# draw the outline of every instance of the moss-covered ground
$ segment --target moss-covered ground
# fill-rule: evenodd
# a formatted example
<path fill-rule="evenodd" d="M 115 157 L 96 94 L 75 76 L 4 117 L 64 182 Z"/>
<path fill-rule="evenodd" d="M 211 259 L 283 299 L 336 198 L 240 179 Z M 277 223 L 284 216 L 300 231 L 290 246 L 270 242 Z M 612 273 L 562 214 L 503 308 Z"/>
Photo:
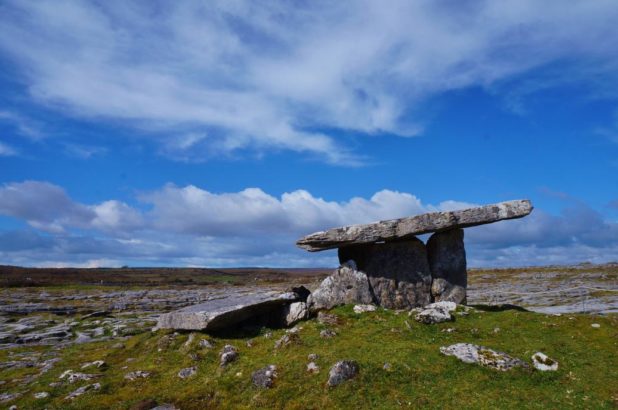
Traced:
<path fill-rule="evenodd" d="M 272 338 L 264 337 L 271 329 L 216 336 L 197 333 L 192 344 L 184 346 L 190 334 L 182 333 L 170 338 L 171 332 L 145 332 L 125 339 L 123 348 L 115 347 L 117 340 L 76 345 L 57 350 L 61 358 L 54 368 L 26 386 L 12 380 L 39 372 L 36 368 L 0 370 L 0 391 L 24 393 L 20 398 L 1 404 L 0 409 L 15 404 L 21 409 L 132 409 L 146 400 L 173 404 L 182 410 L 215 408 L 266 409 L 355 409 L 376 408 L 471 409 L 572 408 L 609 409 L 618 406 L 618 316 L 563 315 L 551 316 L 514 309 L 475 309 L 466 316 L 457 316 L 454 322 L 431 325 L 418 324 L 407 313 L 382 310 L 356 315 L 349 305 L 333 310 L 342 319 L 339 325 L 326 326 L 312 320 L 300 323 L 300 343 L 275 350 L 274 342 L 284 334 L 285 330 L 272 330 Z M 441 355 L 439 347 L 459 342 L 469 342 L 500 350 L 527 361 L 538 350 L 559 362 L 559 371 L 543 373 L 529 368 L 500 372 Z M 89 392 L 72 401 L 64 399 L 70 392 L 89 382 L 66 383 L 54 388 L 48 386 L 66 369 L 100 374 L 101 390 Z M 337 360 L 355 359 L 361 368 L 358 377 L 333 388 L 327 387 L 328 370 Z M 273 363 L 279 369 L 274 388 L 266 390 L 253 387 L 251 372 Z M 224 368 L 219 367 L 219 350 L 228 343 L 238 347 L 240 359 Z M 27 347 L 0 351 L 0 362 L 14 360 L 15 353 L 51 351 L 53 347 Z M 309 353 L 318 353 L 319 374 L 311 374 L 306 371 Z M 134 370 L 144 370 L 153 373 L 149 378 L 130 381 L 124 379 L 125 374 Z M 177 376 L 179 369 L 197 365 L 197 375 L 184 381 Z M 108 368 L 80 370 L 82 363 L 104 359 Z M 318 333 L 328 326 L 339 334 L 331 339 L 321 339 Z M 215 342 L 215 349 L 199 348 L 198 341 L 203 338 Z M 50 392 L 50 398 L 34 399 L 34 392 Z M 252 348 L 246 345 L 252 339 Z"/>

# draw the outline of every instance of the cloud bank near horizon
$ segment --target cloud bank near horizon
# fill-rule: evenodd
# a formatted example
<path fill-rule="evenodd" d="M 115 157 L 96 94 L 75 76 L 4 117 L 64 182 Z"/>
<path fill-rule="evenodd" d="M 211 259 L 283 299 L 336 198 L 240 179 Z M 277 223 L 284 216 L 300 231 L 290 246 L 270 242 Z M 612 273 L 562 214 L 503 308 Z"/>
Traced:
<path fill-rule="evenodd" d="M 180 187 L 170 183 L 156 190 L 136 195 L 136 206 L 112 199 L 94 204 L 86 204 L 75 201 L 61 187 L 40 180 L 4 184 L 0 189 L 0 215 L 21 221 L 29 226 L 0 234 L 0 258 L 4 263 L 46 266 L 110 266 L 133 265 L 200 266 L 270 266 L 277 267 L 332 266 L 337 263 L 333 252 L 309 254 L 294 247 L 295 240 L 302 235 L 336 226 L 394 218 L 434 211 L 459 209 L 476 205 L 447 199 L 437 205 L 425 204 L 413 194 L 383 189 L 368 198 L 356 197 L 339 202 L 318 198 L 302 189 L 275 197 L 256 187 L 230 193 L 213 193 L 192 185 Z M 581 203 L 572 203 L 559 215 L 551 215 L 538 208 L 526 218 L 466 229 L 466 243 L 470 266 L 540 265 L 586 261 L 599 262 L 612 261 L 618 253 L 618 224 L 604 219 L 601 214 Z"/>
<path fill-rule="evenodd" d="M 524 74 L 556 64 L 562 68 L 536 82 L 533 75 L 522 85 L 505 92 L 505 103 L 517 112 L 522 110 L 521 100 L 536 90 L 564 82 L 585 84 L 590 93 L 618 95 L 615 85 L 618 57 L 611 39 L 618 38 L 618 11 L 613 0 L 559 2 L 555 1 L 511 0 L 498 2 L 396 1 L 385 4 L 379 1 L 302 3 L 233 1 L 133 2 L 40 1 L 24 2 L 9 0 L 0 5 L 0 49 L 12 64 L 33 101 L 74 117 L 94 121 L 111 121 L 159 141 L 162 154 L 181 160 L 199 160 L 246 151 L 262 153 L 284 150 L 298 152 L 338 165 L 359 165 L 363 159 L 327 129 L 347 130 L 359 134 L 410 137 L 423 132 L 424 118 L 418 112 L 427 98 L 473 86 L 492 91 Z M 1 146 L 0 156 L 12 153 L 11 147 Z"/>

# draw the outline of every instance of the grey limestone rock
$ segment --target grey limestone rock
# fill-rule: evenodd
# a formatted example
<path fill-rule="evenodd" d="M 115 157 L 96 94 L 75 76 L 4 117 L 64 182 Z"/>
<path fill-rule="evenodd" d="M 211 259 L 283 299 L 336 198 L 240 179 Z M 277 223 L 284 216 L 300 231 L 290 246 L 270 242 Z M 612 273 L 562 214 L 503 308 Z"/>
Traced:
<path fill-rule="evenodd" d="M 431 292 L 435 301 L 451 301 L 460 304 L 465 303 L 466 299 L 467 276 L 466 255 L 464 245 L 464 230 L 459 228 L 436 233 L 431 236 L 427 243 L 427 250 L 429 265 L 433 281 L 431 288 Z"/>
<path fill-rule="evenodd" d="M 340 384 L 345 381 L 354 378 L 358 374 L 359 368 L 358 364 L 355 361 L 349 360 L 338 361 L 335 365 L 333 365 L 329 372 L 329 378 L 327 383 L 329 387 L 333 387 Z"/>
<path fill-rule="evenodd" d="M 415 216 L 392 220 L 381 221 L 369 224 L 347 226 L 314 233 L 297 240 L 297 246 L 312 252 L 353 245 L 373 243 L 398 239 L 406 239 L 415 235 L 443 231 L 455 228 L 462 228 L 486 224 L 508 219 L 520 218 L 529 214 L 533 208 L 529 200 L 515 200 L 490 205 L 454 211 L 428 213 Z"/>
<path fill-rule="evenodd" d="M 519 359 L 512 357 L 505 353 L 493 350 L 485 347 L 467 343 L 457 343 L 449 346 L 440 348 L 441 353 L 448 356 L 453 356 L 466 363 L 475 363 L 485 367 L 491 368 L 496 370 L 505 371 L 509 370 L 515 367 L 529 367 L 526 363 Z"/>
<path fill-rule="evenodd" d="M 238 355 L 239 355 L 237 350 L 234 346 L 227 344 L 229 345 L 225 345 L 220 353 L 220 366 L 223 367 L 227 366 L 230 363 L 238 359 Z"/>
<path fill-rule="evenodd" d="M 296 293 L 292 292 L 281 293 L 277 292 L 257 292 L 238 296 L 212 300 L 175 311 L 160 316 L 157 325 L 158 330 L 167 328 L 189 330 L 209 330 L 225 328 L 252 317 L 262 315 L 280 308 L 284 305 L 296 301 L 299 297 Z"/>
<path fill-rule="evenodd" d="M 132 381 L 136 380 L 140 378 L 147 378 L 150 376 L 150 372 L 138 370 L 137 371 L 133 371 L 126 374 L 124 377 L 127 380 Z"/>
<path fill-rule="evenodd" d="M 252 373 L 252 379 L 253 383 L 256 387 L 263 388 L 271 388 L 274 384 L 274 380 L 277 376 L 277 369 L 275 365 L 269 365 Z"/>
<path fill-rule="evenodd" d="M 197 367 L 193 366 L 192 367 L 184 368 L 180 370 L 177 374 L 179 378 L 184 379 L 189 378 L 193 376 L 197 373 Z"/>
<path fill-rule="evenodd" d="M 429 267 L 425 245 L 417 238 L 413 237 L 403 241 L 352 246 L 339 249 L 339 262 L 354 260 L 357 269 L 367 275 L 373 298 L 378 306 L 393 309 L 407 309 L 419 306 L 423 306 L 431 302 L 430 290 L 431 286 L 431 273 Z M 355 299 L 354 303 L 372 303 Z"/>
<path fill-rule="evenodd" d="M 369 281 L 366 274 L 355 270 L 353 266 L 347 265 L 343 265 L 323 281 L 318 288 L 307 298 L 307 304 L 310 312 L 316 312 L 325 309 L 330 309 L 336 306 L 348 303 L 362 303 L 367 304 L 373 301 L 369 286 Z"/>
<path fill-rule="evenodd" d="M 416 315 L 415 319 L 420 323 L 429 324 L 442 323 L 440 322 L 452 321 L 453 319 L 451 312 L 455 311 L 457 306 L 454 302 L 446 301 L 441 302 L 436 302 L 428 305 Z"/>
<path fill-rule="evenodd" d="M 288 305 L 285 305 L 282 310 L 282 321 L 284 326 L 291 326 L 300 321 L 308 318 L 308 310 L 306 302 L 295 302 Z"/>
<path fill-rule="evenodd" d="M 558 362 L 550 358 L 542 352 L 536 352 L 532 357 L 532 362 L 535 369 L 542 371 L 558 371 Z"/>

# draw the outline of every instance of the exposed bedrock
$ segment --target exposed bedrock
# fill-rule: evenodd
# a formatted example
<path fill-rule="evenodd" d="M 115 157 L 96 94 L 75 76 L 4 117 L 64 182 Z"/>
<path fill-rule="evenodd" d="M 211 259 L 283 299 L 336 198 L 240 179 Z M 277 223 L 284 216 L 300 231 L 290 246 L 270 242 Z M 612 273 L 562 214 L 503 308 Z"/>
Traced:
<path fill-rule="evenodd" d="M 431 288 L 431 293 L 435 301 L 450 301 L 460 304 L 465 303 L 466 299 L 467 278 L 466 261 L 466 255 L 464 245 L 464 233 L 463 229 L 452 229 L 447 231 L 436 233 L 431 236 L 427 243 L 427 250 L 429 266 L 433 280 Z"/>
<path fill-rule="evenodd" d="M 425 244 L 417 238 L 413 237 L 403 241 L 391 242 L 343 247 L 338 250 L 339 261 L 343 264 L 351 260 L 355 262 L 357 269 L 367 275 L 375 303 L 385 308 L 404 309 L 428 305 L 431 301 L 431 285 L 432 281 Z M 359 300 L 356 303 L 367 303 Z"/>

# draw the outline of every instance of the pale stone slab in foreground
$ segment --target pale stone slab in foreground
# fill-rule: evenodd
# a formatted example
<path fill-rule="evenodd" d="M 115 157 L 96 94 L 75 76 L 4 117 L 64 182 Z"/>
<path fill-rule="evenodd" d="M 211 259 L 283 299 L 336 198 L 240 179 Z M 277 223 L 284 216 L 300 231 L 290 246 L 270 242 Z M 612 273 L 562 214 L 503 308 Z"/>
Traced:
<path fill-rule="evenodd" d="M 398 219 L 375 222 L 370 224 L 354 225 L 330 229 L 331 230 L 317 232 L 304 237 L 297 241 L 297 246 L 312 252 L 359 244 L 363 244 L 400 239 L 405 239 L 417 235 L 435 232 L 439 232 L 455 228 L 462 228 L 492 223 L 503 220 L 519 218 L 529 215 L 533 208 L 530 200 L 513 200 L 484 206 L 455 211 L 429 213 Z"/>
<path fill-rule="evenodd" d="M 224 328 L 253 317 L 268 313 L 298 300 L 299 296 L 294 292 L 259 292 L 212 300 L 207 302 L 183 308 L 160 316 L 156 328 L 161 329 L 169 328 L 183 330 L 214 330 Z"/>

